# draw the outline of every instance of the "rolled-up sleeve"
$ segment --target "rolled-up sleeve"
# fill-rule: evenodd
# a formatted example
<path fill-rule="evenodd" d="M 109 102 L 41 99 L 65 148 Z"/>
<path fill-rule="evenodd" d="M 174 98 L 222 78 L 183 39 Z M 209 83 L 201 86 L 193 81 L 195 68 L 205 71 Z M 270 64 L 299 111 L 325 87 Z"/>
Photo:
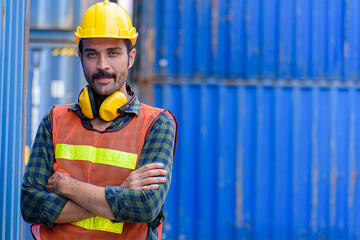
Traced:
<path fill-rule="evenodd" d="M 165 183 L 159 184 L 159 188 L 155 190 L 143 191 L 139 191 L 128 189 L 118 186 L 110 186 L 106 187 L 105 192 L 106 198 L 113 212 L 116 221 L 121 222 L 151 222 L 159 213 L 163 205 L 170 186 L 171 180 L 174 154 L 176 127 L 174 120 L 169 114 L 163 114 L 153 125 L 146 139 L 139 161 L 139 168 L 147 164 L 154 163 L 164 163 L 164 168 L 167 172 Z"/>
<path fill-rule="evenodd" d="M 51 121 L 51 115 L 50 112 L 45 115 L 40 124 L 31 152 L 30 156 L 23 178 L 21 194 L 21 209 L 24 220 L 30 223 L 38 223 L 53 227 L 54 223 L 68 200 L 67 198 L 46 191 L 47 182 L 49 178 L 53 173 L 53 165 L 55 161 L 54 152 L 54 148 L 52 140 Z"/>

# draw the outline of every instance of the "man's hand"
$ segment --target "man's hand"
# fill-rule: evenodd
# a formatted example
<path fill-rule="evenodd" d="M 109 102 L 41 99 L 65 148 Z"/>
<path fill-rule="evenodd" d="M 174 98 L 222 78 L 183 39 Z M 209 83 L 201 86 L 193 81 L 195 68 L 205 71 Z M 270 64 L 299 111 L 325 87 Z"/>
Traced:
<path fill-rule="evenodd" d="M 125 188 L 135 190 L 154 190 L 159 188 L 158 183 L 164 183 L 166 180 L 165 176 L 167 175 L 167 171 L 163 170 L 163 163 L 153 163 L 144 166 L 130 173 L 130 174 L 121 185 Z M 71 184 L 76 184 L 76 180 L 72 178 L 67 174 L 61 171 L 55 171 L 53 175 L 49 178 L 47 186 L 47 191 L 50 192 L 55 193 L 59 195 L 64 195 L 64 188 Z"/>
<path fill-rule="evenodd" d="M 63 187 L 66 186 L 65 184 L 70 182 L 72 179 L 69 175 L 61 171 L 55 171 L 53 175 L 48 179 L 47 187 L 47 191 L 50 192 L 55 193 L 59 195 L 63 195 Z"/>
<path fill-rule="evenodd" d="M 69 176 L 68 174 L 58 170 L 49 178 L 47 185 L 47 191 L 69 198 L 72 202 L 68 204 L 67 209 L 57 220 L 58 223 L 65 223 L 80 220 L 94 215 L 98 215 L 111 220 L 115 219 L 112 211 L 105 197 L 105 188 L 79 181 Z M 165 166 L 161 163 L 153 163 L 144 166 L 131 173 L 125 180 L 121 186 L 129 189 L 138 190 L 152 190 L 160 188 L 158 184 L 166 181 L 165 177 L 167 173 L 163 168 Z M 69 212 L 74 211 L 77 215 L 70 215 Z"/>
<path fill-rule="evenodd" d="M 166 178 L 161 176 L 165 176 L 167 173 L 167 171 L 163 170 L 163 164 L 161 163 L 153 163 L 144 166 L 130 173 L 130 174 L 125 180 L 122 184 L 123 187 L 128 189 L 139 190 L 154 190 L 159 188 L 158 183 L 164 183 L 166 180 Z"/>
<path fill-rule="evenodd" d="M 88 183 L 77 180 L 68 175 L 68 174 L 58 170 L 49 178 L 47 186 L 47 191 L 61 195 L 70 199 L 70 200 L 86 210 L 87 210 L 91 213 L 85 212 L 81 213 L 84 215 L 88 215 L 92 216 L 92 212 L 96 215 L 101 216 L 108 219 L 113 220 L 115 219 L 112 211 L 105 197 L 105 188 Z M 56 220 L 59 222 L 67 222 L 74 217 L 63 216 L 62 219 Z"/>
<path fill-rule="evenodd" d="M 93 216 L 93 214 L 98 215 L 111 220 L 115 219 L 112 211 L 105 197 L 105 188 L 97 186 L 77 180 L 68 175 L 68 174 L 58 170 L 48 179 L 47 191 L 66 197 L 81 207 L 85 211 L 81 211 L 81 216 L 67 216 L 64 211 L 65 216 L 57 219 L 58 223 L 63 223 L 71 221 L 75 219 L 82 219 L 86 216 Z M 129 189 L 138 190 L 153 190 L 159 188 L 158 184 L 167 181 L 164 176 L 168 173 L 162 169 L 164 167 L 162 163 L 152 163 L 144 166 L 132 172 L 125 180 L 121 186 Z M 70 211 L 74 209 L 73 207 L 67 206 Z"/>

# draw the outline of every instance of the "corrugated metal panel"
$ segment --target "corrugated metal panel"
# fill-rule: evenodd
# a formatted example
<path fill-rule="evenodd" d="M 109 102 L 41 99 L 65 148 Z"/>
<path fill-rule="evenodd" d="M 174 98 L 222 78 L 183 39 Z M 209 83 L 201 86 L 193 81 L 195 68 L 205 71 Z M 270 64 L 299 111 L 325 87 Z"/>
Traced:
<path fill-rule="evenodd" d="M 225 82 L 209 84 L 189 82 L 178 83 L 174 82 L 166 84 L 154 84 L 154 97 L 156 106 L 170 109 L 177 117 L 179 124 L 178 145 L 172 183 L 165 207 L 165 213 L 167 217 L 164 233 L 167 239 L 334 239 L 360 239 L 360 152 L 357 147 L 360 143 L 360 138 L 357 133 L 360 129 L 360 111 L 356 104 L 360 101 L 360 90 L 352 88 L 286 87 L 280 85 L 264 86 L 229 85 Z"/>
<path fill-rule="evenodd" d="M 0 38 L 0 65 L 1 69 L 0 76 L 0 114 L 1 118 L 0 141 L 0 239 L 20 239 L 20 221 L 21 217 L 20 210 L 20 190 L 23 161 L 23 128 L 24 106 L 23 102 L 24 90 L 24 61 L 25 31 L 25 11 L 26 1 L 20 1 L 4 0 L 2 3 L 2 14 L 0 28 L 1 35 Z"/>
<path fill-rule="evenodd" d="M 51 108 L 54 105 L 71 103 L 76 101 L 81 89 L 86 85 L 86 81 L 83 76 L 81 64 L 77 54 L 77 48 L 75 45 L 43 43 L 41 47 L 32 41 L 30 48 L 29 55 L 29 70 L 28 85 L 29 93 L 27 101 L 27 135 L 26 142 L 30 147 L 37 131 L 40 122 L 42 118 Z"/>
<path fill-rule="evenodd" d="M 150 74 L 156 75 L 187 76 L 191 75 L 210 76 L 216 76 L 230 78 L 258 78 L 327 79 L 356 80 L 360 77 L 359 58 L 360 46 L 358 42 L 359 34 L 359 18 L 358 11 L 360 6 L 358 0 L 334 0 L 330 1 L 322 0 L 315 1 L 275 0 L 254 1 L 236 0 L 197 0 L 163 1 L 147 0 L 140 3 L 140 47 L 147 51 L 141 51 L 142 76 L 146 78 Z"/>
<path fill-rule="evenodd" d="M 140 2 L 139 46 L 140 70 L 143 78 L 151 78 L 162 76 L 164 81 L 154 82 L 153 94 L 155 106 L 169 108 L 179 119 L 179 142 L 172 183 L 165 208 L 167 218 L 164 230 L 165 239 L 273 239 L 336 238 L 345 239 L 360 238 L 360 199 L 359 174 L 360 164 L 358 148 L 360 137 L 356 134 L 360 129 L 360 113 L 356 106 L 360 99 L 359 89 L 353 88 L 359 75 L 358 15 L 356 11 L 360 5 L 356 0 L 344 1 L 290 1 L 200 0 L 160 1 L 149 0 Z M 67 80 L 59 73 L 66 70 L 66 78 L 75 82 L 79 75 L 80 68 L 66 67 L 77 64 L 74 56 L 53 56 L 54 49 L 68 46 L 41 43 L 32 47 L 29 90 L 33 88 L 34 72 L 41 76 L 38 82 L 42 92 L 50 92 L 52 80 Z M 39 119 L 53 104 L 65 101 L 42 94 L 43 98 L 37 106 Z M 63 26 L 63 20 L 57 22 L 55 13 L 51 25 L 45 28 L 60 29 L 77 25 L 74 17 Z M 179 79 L 169 79 L 173 76 L 189 76 L 186 81 Z M 244 79 L 219 80 L 215 77 L 238 78 Z M 354 80 L 343 84 L 338 78 Z M 76 89 L 69 81 L 65 86 Z M 65 6 L 58 3 L 53 4 L 60 8 Z M 193 75 L 199 76 L 200 80 L 194 79 Z M 73 101 L 69 96 L 65 102 Z M 39 28 L 45 25 L 33 24 Z"/>
<path fill-rule="evenodd" d="M 86 10 L 88 8 L 92 5 L 99 1 L 95 0 L 60 0 L 62 1 L 54 0 L 31 0 L 30 29 L 56 29 L 69 30 L 74 31 L 76 27 L 80 24 L 81 18 Z"/>
<path fill-rule="evenodd" d="M 311 1 L 279 0 L 252 1 L 238 0 L 199 0 L 193 1 L 182 0 L 178 1 L 140 1 L 139 17 L 140 27 L 140 84 L 143 79 L 151 80 L 155 87 L 147 92 L 150 96 L 143 95 L 149 103 L 153 99 L 156 106 L 169 108 L 179 119 L 179 145 L 175 164 L 173 181 L 166 207 L 167 222 L 164 232 L 168 239 L 276 239 L 331 238 L 350 239 L 359 238 L 360 202 L 359 172 L 360 158 L 356 147 L 360 140 L 356 135 L 360 122 L 360 113 L 356 107 L 359 97 L 359 17 L 357 13 L 360 6 L 356 0 Z"/>

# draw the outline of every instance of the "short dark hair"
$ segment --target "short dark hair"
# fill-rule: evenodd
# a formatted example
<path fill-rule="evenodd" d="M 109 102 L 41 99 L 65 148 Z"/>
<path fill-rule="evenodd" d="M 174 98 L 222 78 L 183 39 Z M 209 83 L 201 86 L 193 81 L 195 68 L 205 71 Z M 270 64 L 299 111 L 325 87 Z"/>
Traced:
<path fill-rule="evenodd" d="M 124 39 L 126 48 L 127 48 L 127 53 L 129 57 L 129 54 L 133 48 L 133 47 L 132 43 L 130 39 Z M 82 56 L 83 50 L 83 43 L 81 38 L 78 45 L 78 49 Z"/>

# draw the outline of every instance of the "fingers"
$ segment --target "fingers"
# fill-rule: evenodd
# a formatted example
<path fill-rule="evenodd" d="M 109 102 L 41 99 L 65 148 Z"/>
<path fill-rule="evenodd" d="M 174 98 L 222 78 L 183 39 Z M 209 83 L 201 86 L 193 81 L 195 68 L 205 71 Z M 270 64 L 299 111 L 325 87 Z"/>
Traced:
<path fill-rule="evenodd" d="M 150 185 L 144 186 L 142 188 L 142 190 L 155 190 L 159 188 L 160 187 L 156 184 L 152 185 Z"/>
<path fill-rule="evenodd" d="M 142 180 L 142 186 L 150 185 L 153 184 L 162 183 L 166 182 L 166 178 L 162 177 L 150 177 L 152 178 L 147 178 Z"/>
<path fill-rule="evenodd" d="M 150 163 L 152 164 L 148 164 L 136 170 L 140 173 L 141 173 L 154 169 L 161 169 L 165 166 L 161 163 Z"/>
<path fill-rule="evenodd" d="M 123 187 L 128 189 L 139 190 L 154 190 L 159 188 L 159 184 L 167 182 L 165 176 L 167 175 L 167 171 L 163 169 L 164 165 L 163 163 L 151 163 L 153 164 L 148 164 L 130 173 L 130 174 L 125 180 L 122 184 Z"/>
<path fill-rule="evenodd" d="M 159 176 L 165 176 L 167 175 L 167 171 L 162 169 L 157 169 L 153 170 L 149 170 L 141 174 L 142 177 L 145 178 Z"/>
<path fill-rule="evenodd" d="M 48 180 L 47 185 L 47 190 L 48 192 L 52 192 L 58 194 L 60 194 L 63 187 L 70 178 L 71 180 L 69 173 L 65 172 L 66 171 L 59 169 L 61 170 L 56 170 L 53 174 Z"/>

